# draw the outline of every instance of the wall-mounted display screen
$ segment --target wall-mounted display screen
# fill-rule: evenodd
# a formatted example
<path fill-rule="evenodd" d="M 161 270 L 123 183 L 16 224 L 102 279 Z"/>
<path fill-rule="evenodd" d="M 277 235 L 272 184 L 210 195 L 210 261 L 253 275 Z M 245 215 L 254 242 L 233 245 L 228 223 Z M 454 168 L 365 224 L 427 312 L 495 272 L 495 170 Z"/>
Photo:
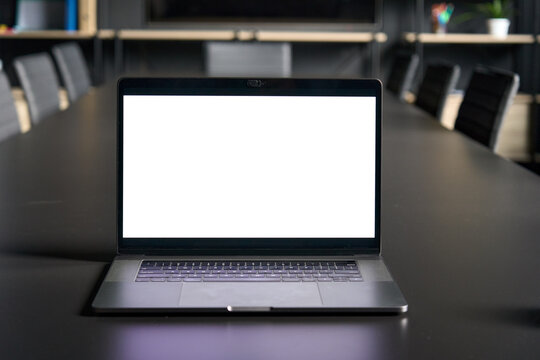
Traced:
<path fill-rule="evenodd" d="M 347 23 L 372 24 L 377 23 L 380 0 L 180 0 L 147 0 L 147 21 L 152 22 L 181 23 L 186 22 L 266 23 Z"/>

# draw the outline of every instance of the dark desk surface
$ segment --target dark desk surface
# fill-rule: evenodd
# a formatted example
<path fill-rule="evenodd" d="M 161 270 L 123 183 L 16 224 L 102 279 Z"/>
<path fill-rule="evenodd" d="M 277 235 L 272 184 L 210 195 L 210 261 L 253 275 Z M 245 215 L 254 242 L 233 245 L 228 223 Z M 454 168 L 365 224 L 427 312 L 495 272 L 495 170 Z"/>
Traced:
<path fill-rule="evenodd" d="M 257 317 L 253 316 L 95 317 L 88 313 L 88 305 L 107 265 L 115 251 L 115 89 L 113 85 L 97 90 L 68 109 L 37 126 L 29 132 L 0 144 L 0 352 L 5 359 L 283 359 L 288 358 L 301 359 L 538 359 L 540 350 L 540 179 L 458 134 L 445 130 L 423 113 L 386 95 L 384 105 L 382 215 L 383 255 L 409 302 L 410 312 L 403 316 L 301 316 Z"/>

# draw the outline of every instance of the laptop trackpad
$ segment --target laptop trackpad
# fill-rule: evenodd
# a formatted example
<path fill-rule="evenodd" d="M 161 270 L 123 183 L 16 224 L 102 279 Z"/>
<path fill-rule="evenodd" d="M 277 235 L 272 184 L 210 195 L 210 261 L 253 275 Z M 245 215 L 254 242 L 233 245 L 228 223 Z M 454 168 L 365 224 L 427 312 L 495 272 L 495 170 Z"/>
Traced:
<path fill-rule="evenodd" d="M 201 308 L 212 307 L 247 307 L 251 306 L 264 307 L 309 307 L 322 305 L 321 299 L 317 284 L 311 283 L 232 283 L 184 283 L 181 294 L 179 306 L 184 307 Z"/>

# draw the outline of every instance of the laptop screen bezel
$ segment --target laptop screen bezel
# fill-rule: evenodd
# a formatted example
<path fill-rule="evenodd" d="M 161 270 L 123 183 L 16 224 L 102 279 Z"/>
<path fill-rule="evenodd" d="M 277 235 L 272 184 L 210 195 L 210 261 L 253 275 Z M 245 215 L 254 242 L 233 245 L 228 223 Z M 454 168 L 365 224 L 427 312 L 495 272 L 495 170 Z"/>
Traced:
<path fill-rule="evenodd" d="M 117 220 L 117 242 L 119 254 L 174 255 L 339 255 L 380 254 L 381 146 L 382 98 L 381 84 L 379 80 L 365 79 L 304 79 L 230 78 L 123 78 L 118 81 L 117 104 Z M 198 95 L 249 96 L 367 96 L 376 97 L 376 112 L 375 211 L 375 236 L 371 238 L 124 238 L 122 225 L 123 215 L 123 95 Z"/>

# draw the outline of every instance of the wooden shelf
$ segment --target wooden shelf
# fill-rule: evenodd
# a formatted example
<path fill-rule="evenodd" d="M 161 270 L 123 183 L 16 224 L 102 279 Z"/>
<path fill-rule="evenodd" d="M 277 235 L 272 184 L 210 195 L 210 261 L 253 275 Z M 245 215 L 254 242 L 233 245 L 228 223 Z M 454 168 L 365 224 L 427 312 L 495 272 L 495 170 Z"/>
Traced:
<path fill-rule="evenodd" d="M 106 40 L 112 40 L 116 37 L 116 33 L 115 30 L 105 29 L 102 29 L 98 30 L 96 35 L 99 39 Z"/>
<path fill-rule="evenodd" d="M 238 31 L 236 34 L 236 39 L 240 41 L 250 41 L 255 40 L 256 37 L 255 32 L 256 31 Z"/>
<path fill-rule="evenodd" d="M 55 30 L 42 30 L 38 31 L 33 31 L 7 32 L 0 33 L 0 38 L 9 39 L 89 39 L 95 37 L 95 32 L 83 31 L 77 31 Z"/>
<path fill-rule="evenodd" d="M 365 43 L 373 41 L 382 42 L 387 42 L 387 35 L 383 33 L 357 32 L 307 32 L 285 31 L 259 31 L 255 33 L 255 39 L 259 41 L 274 41 L 297 42 L 344 42 Z"/>
<path fill-rule="evenodd" d="M 232 40 L 247 41 L 251 41 L 255 40 L 269 42 L 279 41 L 288 42 L 346 42 L 365 43 L 373 41 L 382 42 L 387 42 L 387 35 L 383 33 L 355 32 L 308 32 L 286 31 L 244 31 L 222 30 L 119 30 L 117 33 L 118 38 L 124 40 L 221 40 L 228 41 Z"/>
<path fill-rule="evenodd" d="M 119 30 L 117 33 L 118 38 L 122 40 L 154 40 L 156 41 L 165 40 L 233 40 L 237 37 L 235 31 L 230 30 Z"/>
<path fill-rule="evenodd" d="M 504 38 L 500 38 L 487 34 L 468 34 L 464 33 L 460 34 L 456 33 L 445 34 L 425 33 L 416 33 L 408 32 L 403 35 L 404 40 L 410 43 L 418 42 L 426 44 L 531 44 L 535 42 L 534 36 L 526 34 L 511 34 Z"/>

